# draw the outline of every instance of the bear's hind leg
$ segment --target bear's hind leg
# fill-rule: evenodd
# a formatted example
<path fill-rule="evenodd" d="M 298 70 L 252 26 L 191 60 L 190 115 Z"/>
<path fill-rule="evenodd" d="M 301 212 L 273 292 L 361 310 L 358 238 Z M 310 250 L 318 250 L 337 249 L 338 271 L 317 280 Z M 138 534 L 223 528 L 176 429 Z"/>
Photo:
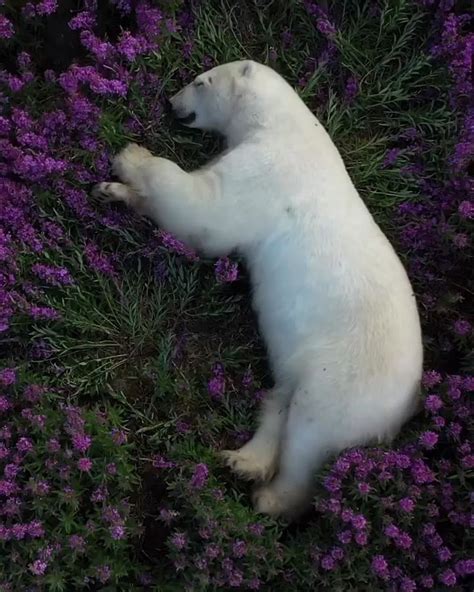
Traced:
<path fill-rule="evenodd" d="M 315 472 L 328 458 L 331 452 L 331 437 L 327 431 L 335 428 L 325 424 L 324 416 L 315 417 L 318 408 L 308 388 L 298 388 L 291 401 L 288 411 L 288 416 L 281 444 L 278 473 L 272 481 L 256 489 L 253 496 L 254 506 L 257 511 L 274 517 L 281 516 L 292 520 L 308 508 L 312 499 Z"/>
<path fill-rule="evenodd" d="M 221 452 L 221 456 L 227 465 L 237 474 L 244 479 L 260 481 L 269 481 L 276 472 L 277 468 L 283 430 L 287 417 L 288 400 L 292 392 L 284 388 L 274 388 L 267 396 L 263 404 L 261 418 L 259 427 L 251 440 L 238 450 Z"/>

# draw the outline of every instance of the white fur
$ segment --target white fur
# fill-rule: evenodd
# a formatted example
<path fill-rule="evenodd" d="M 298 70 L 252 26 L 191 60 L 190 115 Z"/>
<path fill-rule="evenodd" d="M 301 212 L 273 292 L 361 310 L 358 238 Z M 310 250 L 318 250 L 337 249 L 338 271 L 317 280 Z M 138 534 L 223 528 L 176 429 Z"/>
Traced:
<path fill-rule="evenodd" d="M 230 466 L 243 477 L 263 482 L 253 496 L 257 510 L 273 515 L 294 516 L 310 502 L 314 472 L 328 457 L 347 447 L 391 439 L 415 410 L 422 367 L 422 345 L 415 297 L 402 264 L 360 198 L 330 137 L 289 85 L 270 68 L 248 61 L 222 65 L 200 76 L 170 100 L 178 117 L 197 116 L 191 126 L 218 132 L 226 136 L 229 149 L 204 168 L 188 173 L 172 162 L 155 156 L 135 145 L 129 145 L 115 159 L 114 170 L 132 190 L 121 190 L 127 201 L 181 239 L 211 256 L 223 256 L 235 250 L 244 256 L 251 273 L 254 303 L 274 374 L 275 386 L 264 404 L 260 426 L 252 440 L 239 450 L 222 453 Z M 123 199 L 116 190 L 100 185 L 105 199 Z"/>

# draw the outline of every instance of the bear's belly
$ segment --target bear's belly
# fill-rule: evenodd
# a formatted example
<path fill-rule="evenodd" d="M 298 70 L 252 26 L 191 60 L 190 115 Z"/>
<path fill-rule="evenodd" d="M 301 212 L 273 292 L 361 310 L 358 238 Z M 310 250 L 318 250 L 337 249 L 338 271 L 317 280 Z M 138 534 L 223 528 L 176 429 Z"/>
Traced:
<path fill-rule="evenodd" d="M 372 246 L 369 234 L 366 241 L 354 241 L 344 246 L 341 241 L 331 249 L 318 243 L 313 232 L 305 240 L 301 233 L 295 233 L 294 238 L 290 236 L 275 238 L 261 245 L 248 259 L 253 287 L 253 304 L 259 320 L 259 327 L 266 344 L 275 379 L 300 372 L 301 368 L 297 360 L 303 358 L 308 362 L 330 349 L 334 358 L 351 357 L 350 352 L 355 352 L 368 368 L 374 365 L 375 360 L 383 361 L 384 373 L 388 367 L 396 369 L 401 351 L 418 350 L 421 342 L 418 313 L 410 284 L 401 263 L 386 239 L 380 240 L 380 235 L 376 233 Z"/>

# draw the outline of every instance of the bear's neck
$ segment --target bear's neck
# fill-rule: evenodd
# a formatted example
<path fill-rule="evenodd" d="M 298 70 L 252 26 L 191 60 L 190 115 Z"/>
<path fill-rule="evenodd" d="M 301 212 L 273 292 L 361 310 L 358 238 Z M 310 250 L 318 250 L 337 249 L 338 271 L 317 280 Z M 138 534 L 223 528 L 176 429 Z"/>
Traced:
<path fill-rule="evenodd" d="M 295 92 L 291 90 L 278 104 L 274 103 L 267 108 L 259 102 L 251 107 L 247 105 L 245 111 L 234 113 L 225 128 L 224 132 L 229 148 L 235 147 L 242 143 L 250 141 L 255 137 L 261 135 L 261 131 L 268 130 L 275 132 L 279 129 L 281 133 L 286 134 L 288 130 L 300 130 L 304 135 L 308 128 L 313 126 L 315 117 Z"/>

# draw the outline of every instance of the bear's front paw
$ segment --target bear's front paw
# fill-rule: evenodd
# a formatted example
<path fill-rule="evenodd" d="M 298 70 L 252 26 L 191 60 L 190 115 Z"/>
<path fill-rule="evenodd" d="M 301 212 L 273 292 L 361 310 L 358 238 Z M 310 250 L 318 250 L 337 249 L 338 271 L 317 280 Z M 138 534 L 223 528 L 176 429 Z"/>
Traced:
<path fill-rule="evenodd" d="M 112 195 L 110 188 L 113 183 L 106 182 L 102 182 L 95 185 L 92 190 L 90 198 L 93 203 L 98 205 L 107 203 L 113 200 Z"/>
<path fill-rule="evenodd" d="M 114 174 L 120 178 L 124 182 L 133 184 L 133 180 L 140 166 L 144 161 L 152 156 L 151 152 L 145 148 L 134 143 L 130 143 L 114 157 L 112 164 L 112 169 Z"/>

